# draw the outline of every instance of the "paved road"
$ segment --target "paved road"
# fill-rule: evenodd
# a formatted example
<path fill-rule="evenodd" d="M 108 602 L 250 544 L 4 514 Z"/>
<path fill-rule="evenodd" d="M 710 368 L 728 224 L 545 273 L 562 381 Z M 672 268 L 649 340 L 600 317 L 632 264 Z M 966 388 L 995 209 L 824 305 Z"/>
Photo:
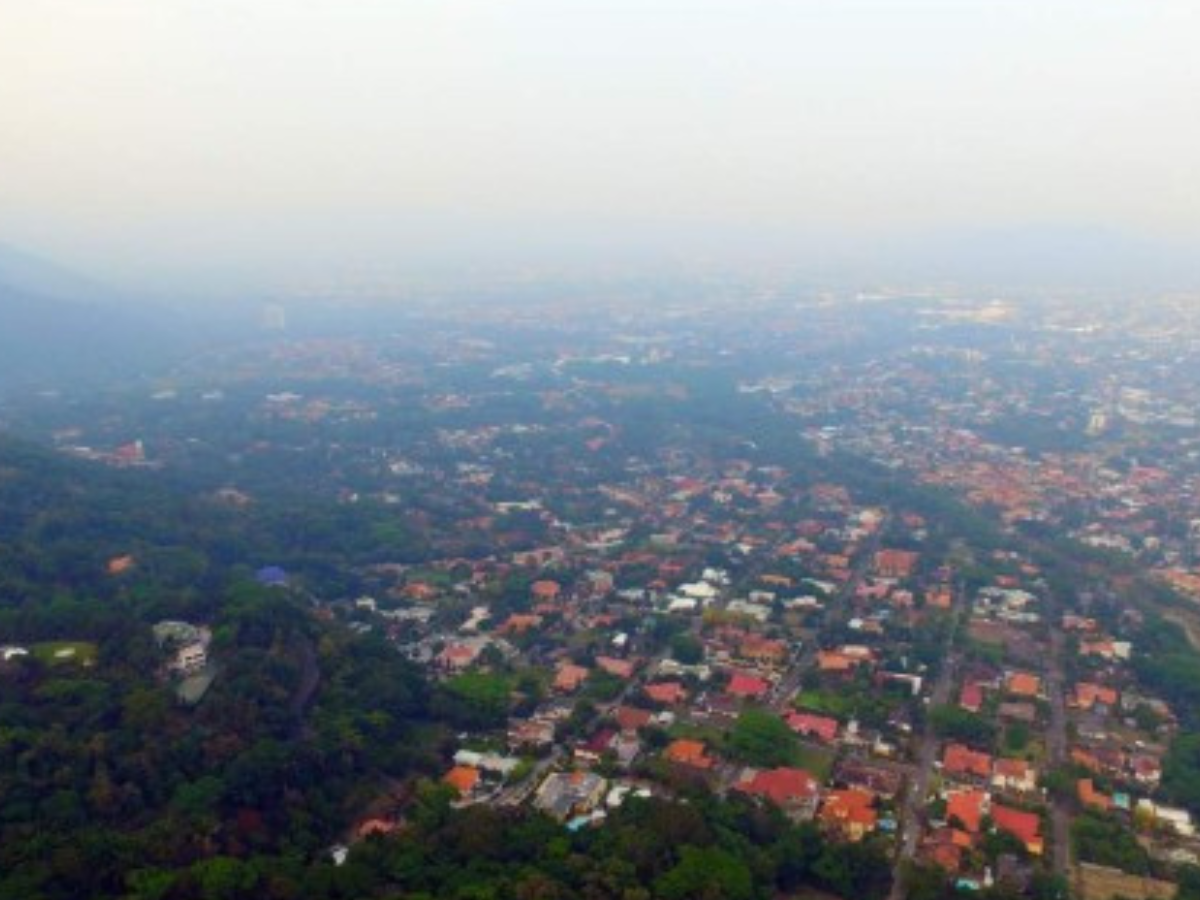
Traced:
<path fill-rule="evenodd" d="M 1067 757 L 1066 717 L 1062 676 L 1062 648 L 1063 640 L 1057 608 L 1048 605 L 1048 609 L 1055 609 L 1055 616 L 1051 623 L 1050 646 L 1046 683 L 1046 688 L 1050 704 L 1050 728 L 1047 734 L 1047 749 L 1050 764 L 1055 767 L 1065 764 Z M 1051 803 L 1051 818 L 1053 845 L 1053 866 L 1056 873 L 1067 878 L 1070 868 L 1070 814 L 1063 799 L 1053 799 Z"/>
<path fill-rule="evenodd" d="M 931 723 L 927 720 L 918 744 L 915 773 L 910 783 L 901 812 L 901 841 L 893 871 L 893 882 L 889 900 L 903 900 L 907 895 L 905 876 L 906 865 L 915 855 L 921 833 L 921 819 L 939 745 Z M 961 606 L 961 591 L 957 591 L 952 611 L 953 619 L 945 644 L 946 658 L 930 696 L 930 708 L 947 703 L 956 681 L 961 660 L 953 650 L 956 635 L 963 613 Z"/>

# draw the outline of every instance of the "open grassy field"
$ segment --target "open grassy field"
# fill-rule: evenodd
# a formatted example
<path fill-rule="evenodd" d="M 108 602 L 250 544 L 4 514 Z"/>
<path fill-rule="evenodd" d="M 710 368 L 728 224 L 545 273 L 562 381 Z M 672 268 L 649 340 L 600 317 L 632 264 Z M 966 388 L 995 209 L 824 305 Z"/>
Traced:
<path fill-rule="evenodd" d="M 75 665 L 90 666 L 95 664 L 97 657 L 97 646 L 90 642 L 55 641 L 35 644 L 30 647 L 31 654 L 36 658 L 49 665 Z"/>
<path fill-rule="evenodd" d="M 1112 900 L 1116 898 L 1128 898 L 1132 900 L 1169 900 L 1177 894 L 1177 886 L 1173 883 L 1125 873 L 1111 868 L 1082 863 L 1076 869 L 1076 880 L 1079 896 L 1084 900 Z"/>

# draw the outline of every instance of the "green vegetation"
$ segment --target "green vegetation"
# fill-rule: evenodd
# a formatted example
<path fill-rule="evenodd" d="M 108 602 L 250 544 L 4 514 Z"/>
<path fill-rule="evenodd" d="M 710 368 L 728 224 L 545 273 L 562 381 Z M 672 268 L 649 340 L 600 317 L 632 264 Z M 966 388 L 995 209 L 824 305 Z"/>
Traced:
<path fill-rule="evenodd" d="M 66 666 L 75 665 L 88 667 L 96 664 L 98 650 L 95 643 L 82 641 L 52 641 L 37 643 L 29 648 L 33 657 L 50 666 Z"/>
<path fill-rule="evenodd" d="M 466 728 L 484 728 L 503 724 L 507 717 L 515 680 L 508 675 L 480 672 L 470 672 L 453 678 L 443 684 L 434 697 L 433 708 L 438 715 L 447 719 L 457 727 Z"/>
<path fill-rule="evenodd" d="M 752 709 L 741 714 L 729 735 L 727 745 L 729 753 L 736 758 L 750 765 L 760 767 L 773 767 L 793 764 L 797 756 L 798 740 L 795 734 L 779 716 L 769 711 Z"/>
<path fill-rule="evenodd" d="M 1149 874 L 1150 866 L 1149 857 L 1128 828 L 1115 820 L 1086 811 L 1074 820 L 1071 827 L 1071 834 L 1075 852 L 1080 860 L 1113 867 L 1132 874 Z"/>
<path fill-rule="evenodd" d="M 935 732 L 942 739 L 964 742 L 973 746 L 983 748 L 990 747 L 995 737 L 996 728 L 992 722 L 980 715 L 972 713 L 952 704 L 934 706 L 929 712 L 929 717 Z"/>
<path fill-rule="evenodd" d="M 728 900 L 767 897 L 811 885 L 844 896 L 867 899 L 884 897 L 890 882 L 887 856 L 875 844 L 828 844 L 813 825 L 793 825 L 776 810 L 741 800 L 723 801 L 698 793 L 685 804 L 633 799 L 611 815 L 603 827 L 570 834 L 559 825 L 535 814 L 474 807 L 456 816 L 435 808 L 417 811 L 415 828 L 396 837 L 359 844 L 345 867 L 320 866 L 309 873 L 303 897 L 362 898 L 397 896 L 414 898 L 543 897 L 706 898 Z"/>

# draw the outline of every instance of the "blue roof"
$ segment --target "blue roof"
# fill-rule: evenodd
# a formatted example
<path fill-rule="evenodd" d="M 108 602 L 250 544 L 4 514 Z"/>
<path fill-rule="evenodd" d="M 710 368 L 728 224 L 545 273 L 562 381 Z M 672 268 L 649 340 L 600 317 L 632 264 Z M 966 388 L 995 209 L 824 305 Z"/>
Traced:
<path fill-rule="evenodd" d="M 288 578 L 286 571 L 278 566 L 268 566 L 258 570 L 256 574 L 256 578 L 259 583 L 272 586 L 282 585 L 286 585 Z"/>

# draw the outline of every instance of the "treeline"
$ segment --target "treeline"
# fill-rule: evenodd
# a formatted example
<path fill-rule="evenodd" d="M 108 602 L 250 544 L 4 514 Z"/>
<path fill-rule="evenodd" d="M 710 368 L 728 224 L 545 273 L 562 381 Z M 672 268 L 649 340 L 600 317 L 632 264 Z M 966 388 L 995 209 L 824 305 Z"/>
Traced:
<path fill-rule="evenodd" d="M 693 795 L 684 802 L 632 799 L 610 814 L 602 826 L 573 832 L 536 812 L 476 807 L 452 814 L 444 791 L 434 788 L 423 791 L 403 832 L 357 844 L 345 866 L 326 864 L 286 869 L 270 862 L 259 868 L 253 859 L 239 888 L 219 896 L 231 899 L 261 897 L 363 900 L 386 897 L 431 900 L 562 900 L 577 898 L 632 900 L 761 900 L 810 886 L 863 900 L 885 897 L 891 883 L 887 855 L 877 845 L 828 843 L 813 825 L 795 825 L 776 810 L 740 800 L 722 801 L 706 795 Z M 176 900 L 202 895 L 202 882 L 191 872 L 180 875 L 160 897 Z"/>
<path fill-rule="evenodd" d="M 131 873 L 148 869 L 167 873 L 189 871 L 216 856 L 243 859 L 258 854 L 309 859 L 338 837 L 366 798 L 378 793 L 386 780 L 435 769 L 437 732 L 428 723 L 426 687 L 420 674 L 383 642 L 319 623 L 287 596 L 250 585 L 234 590 L 214 623 L 221 672 L 203 703 L 194 709 L 179 706 L 169 685 L 156 678 L 159 659 L 145 624 L 115 614 L 103 619 L 103 631 L 79 635 L 98 642 L 97 662 L 87 666 L 67 661 L 28 659 L 6 663 L 0 671 L 0 898 L 142 897 L 130 882 Z M 311 708 L 299 708 L 294 701 L 313 665 L 321 683 Z"/>

